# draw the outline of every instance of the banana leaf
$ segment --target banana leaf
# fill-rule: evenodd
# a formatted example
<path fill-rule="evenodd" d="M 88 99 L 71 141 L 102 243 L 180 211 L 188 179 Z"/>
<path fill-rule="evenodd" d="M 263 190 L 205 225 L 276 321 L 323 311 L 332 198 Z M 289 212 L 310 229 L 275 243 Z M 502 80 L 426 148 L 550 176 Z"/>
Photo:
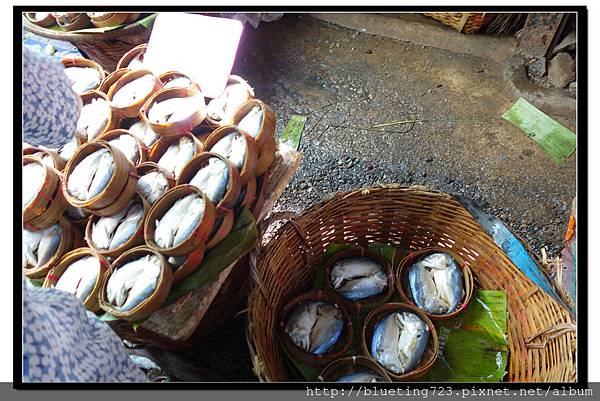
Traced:
<path fill-rule="evenodd" d="M 302 135 L 307 118 L 306 116 L 298 115 L 292 115 L 292 116 L 279 138 L 280 142 L 285 144 L 291 147 L 292 149 L 297 150 L 299 146 Z"/>

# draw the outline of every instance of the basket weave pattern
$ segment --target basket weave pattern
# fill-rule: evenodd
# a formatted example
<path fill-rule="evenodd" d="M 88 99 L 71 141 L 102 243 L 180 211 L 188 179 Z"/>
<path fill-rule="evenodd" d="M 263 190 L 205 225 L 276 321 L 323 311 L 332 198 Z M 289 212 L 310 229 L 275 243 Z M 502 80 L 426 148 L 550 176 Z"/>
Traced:
<path fill-rule="evenodd" d="M 496 16 L 495 14 L 485 13 L 423 13 L 423 15 L 433 18 L 450 27 L 458 31 L 459 32 L 469 34 L 477 32 L 489 25 Z"/>
<path fill-rule="evenodd" d="M 508 373 L 504 380 L 515 382 L 555 382 L 572 381 L 576 379 L 575 367 L 576 335 L 574 320 L 566 309 L 539 288 L 514 265 L 460 203 L 447 194 L 422 189 L 388 186 L 355 190 L 339 194 L 310 208 L 300 216 L 287 221 L 264 247 L 258 250 L 259 256 L 253 276 L 254 281 L 248 304 L 248 340 L 256 375 L 263 381 L 290 380 L 283 352 L 278 345 L 276 337 L 279 310 L 292 298 L 309 289 L 315 277 L 315 269 L 330 243 L 349 243 L 364 247 L 373 241 L 390 244 L 401 249 L 415 250 L 432 246 L 452 249 L 464 259 L 472 271 L 476 287 L 492 290 L 505 290 L 507 295 L 509 356 Z"/>

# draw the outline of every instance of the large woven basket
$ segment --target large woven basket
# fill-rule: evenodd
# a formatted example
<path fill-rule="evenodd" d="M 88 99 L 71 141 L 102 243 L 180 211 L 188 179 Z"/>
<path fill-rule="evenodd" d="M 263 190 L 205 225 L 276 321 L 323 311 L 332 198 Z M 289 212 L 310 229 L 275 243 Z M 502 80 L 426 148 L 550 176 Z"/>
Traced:
<path fill-rule="evenodd" d="M 496 14 L 488 13 L 423 13 L 423 15 L 433 18 L 450 27 L 458 31 L 459 32 L 469 34 L 477 32 L 484 28 L 492 22 L 496 16 Z"/>
<path fill-rule="evenodd" d="M 281 226 L 270 239 L 264 238 L 253 273 L 254 280 L 248 304 L 248 341 L 256 374 L 262 381 L 284 381 L 292 378 L 287 368 L 283 350 L 279 346 L 276 336 L 280 310 L 289 300 L 311 287 L 315 277 L 315 270 L 329 243 L 350 243 L 364 247 L 373 242 L 389 244 L 402 249 L 413 250 L 433 246 L 451 249 L 462 257 L 471 268 L 477 288 L 495 290 L 505 290 L 507 295 L 509 358 L 505 380 L 516 382 L 559 382 L 576 380 L 576 326 L 569 312 L 525 276 L 507 257 L 460 203 L 448 194 L 426 190 L 421 187 L 405 188 L 393 186 L 354 190 L 339 194 L 310 208 L 300 216 L 290 219 Z"/>
<path fill-rule="evenodd" d="M 100 33 L 81 33 L 58 31 L 38 26 L 23 16 L 23 25 L 25 29 L 37 35 L 48 38 L 70 42 L 80 50 L 87 57 L 97 62 L 106 70 L 110 72 L 114 71 L 120 58 L 128 51 L 140 44 L 148 42 L 151 32 L 154 19 L 149 21 L 148 28 L 138 21 L 120 28 Z"/>

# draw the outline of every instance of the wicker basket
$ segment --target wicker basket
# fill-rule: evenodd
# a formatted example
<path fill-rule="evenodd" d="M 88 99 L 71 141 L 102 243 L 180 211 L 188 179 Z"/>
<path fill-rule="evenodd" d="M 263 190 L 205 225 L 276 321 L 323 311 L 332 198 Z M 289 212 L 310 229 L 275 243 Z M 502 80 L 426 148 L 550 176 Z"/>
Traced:
<path fill-rule="evenodd" d="M 104 78 L 100 84 L 97 90 L 102 93 L 107 94 L 113 84 L 125 74 L 131 71 L 130 69 L 126 68 L 122 68 L 116 70 L 109 74 Z"/>
<path fill-rule="evenodd" d="M 205 144 L 205 150 L 210 152 L 215 145 L 222 139 L 231 134 L 244 136 L 246 143 L 246 150 L 244 162 L 239 171 L 240 184 L 243 185 L 247 183 L 251 176 L 255 177 L 255 168 L 258 157 L 258 150 L 254 138 L 248 134 L 234 126 L 230 125 L 226 125 L 216 129 L 207 137 Z"/>
<path fill-rule="evenodd" d="M 143 163 L 147 161 L 148 157 L 148 148 L 144 144 L 141 139 L 131 133 L 125 129 L 117 128 L 119 129 L 113 129 L 109 131 L 106 131 L 98 136 L 96 140 L 102 140 L 108 142 L 118 138 L 122 135 L 132 136 L 137 145 L 138 156 L 136 162 L 129 160 L 136 166 Z"/>
<path fill-rule="evenodd" d="M 385 382 L 392 382 L 386 371 L 370 358 L 363 356 L 353 356 L 339 359 L 328 365 L 320 374 L 317 379 L 318 381 L 325 382 L 335 382 L 342 377 L 355 371 L 355 369 L 372 371 L 382 377 Z"/>
<path fill-rule="evenodd" d="M 300 216 L 285 223 L 265 246 L 258 250 L 260 257 L 253 273 L 254 283 L 248 303 L 248 341 L 256 374 L 261 380 L 280 381 L 290 379 L 283 352 L 276 340 L 279 312 L 286 302 L 309 288 L 315 277 L 315 268 L 330 243 L 350 243 L 364 247 L 373 242 L 387 243 L 402 249 L 411 250 L 432 246 L 455 250 L 470 265 L 476 285 L 480 288 L 492 290 L 505 290 L 507 295 L 509 356 L 507 380 L 515 382 L 563 382 L 576 380 L 576 328 L 573 318 L 564 307 L 538 287 L 515 266 L 459 202 L 447 194 L 422 189 L 389 186 L 376 188 L 354 190 L 339 194 L 310 208 Z"/>
<path fill-rule="evenodd" d="M 30 146 L 25 148 L 24 148 L 22 152 L 23 156 L 30 156 L 40 158 L 49 158 L 52 162 L 52 166 L 56 171 L 62 171 L 66 165 L 66 161 L 60 157 L 58 153 L 52 150 L 48 149 L 44 147 L 38 147 Z"/>
<path fill-rule="evenodd" d="M 489 13 L 423 13 L 423 15 L 433 18 L 450 27 L 458 31 L 459 32 L 468 34 L 475 33 L 486 27 L 488 25 L 493 21 L 496 15 Z"/>
<path fill-rule="evenodd" d="M 119 60 L 116 69 L 128 68 L 129 64 L 136 58 L 144 55 L 148 47 L 147 43 L 142 43 L 132 48 L 125 52 Z"/>
<path fill-rule="evenodd" d="M 128 51 L 134 47 L 143 43 L 147 43 L 150 36 L 154 20 L 149 21 L 148 28 L 141 23 L 137 22 L 128 25 L 124 27 L 100 33 L 78 33 L 64 32 L 43 28 L 36 25 L 24 17 L 23 24 L 25 29 L 37 35 L 47 38 L 66 41 L 70 42 L 89 58 L 97 62 L 107 71 L 114 71 L 120 58 Z"/>
<path fill-rule="evenodd" d="M 98 90 L 90 90 L 81 94 L 81 98 L 83 105 L 87 105 L 89 103 L 94 99 L 100 98 L 106 101 L 106 104 L 109 110 L 109 113 L 107 121 L 105 125 L 100 132 L 96 133 L 93 139 L 97 139 L 103 134 L 115 128 L 119 125 L 119 120 L 117 116 L 110 107 L 107 97 L 102 91 Z M 77 130 L 75 134 L 79 145 L 86 143 L 90 139 L 87 134 L 85 134 Z M 101 82 L 100 86 L 103 84 Z"/>
<path fill-rule="evenodd" d="M 156 92 L 162 89 L 162 84 L 158 77 L 153 74 L 150 70 L 144 69 L 133 70 L 124 74 L 111 85 L 106 96 L 110 103 L 111 108 L 118 117 L 123 118 L 137 118 L 140 110 L 146 101 Z M 132 103 L 126 106 L 116 106 L 113 102 L 113 98 L 118 91 L 125 85 L 145 75 L 152 75 L 154 81 L 154 85 L 151 91 L 142 98 L 136 100 Z"/>

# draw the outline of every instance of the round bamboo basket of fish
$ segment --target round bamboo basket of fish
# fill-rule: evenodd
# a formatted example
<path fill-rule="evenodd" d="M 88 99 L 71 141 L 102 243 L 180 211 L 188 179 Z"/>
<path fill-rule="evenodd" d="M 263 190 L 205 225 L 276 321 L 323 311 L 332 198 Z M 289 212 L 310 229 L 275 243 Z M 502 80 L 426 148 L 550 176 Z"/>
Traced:
<path fill-rule="evenodd" d="M 258 220 L 260 214 L 263 208 L 266 198 L 269 181 L 269 174 L 266 173 L 255 179 L 258 194 L 255 198 L 251 205 L 250 209 L 254 217 Z"/>
<path fill-rule="evenodd" d="M 276 127 L 276 117 L 274 111 L 265 103 L 257 99 L 250 99 L 237 108 L 233 115 L 231 124 L 237 126 L 242 119 L 255 107 L 259 108 L 263 114 L 262 122 L 258 133 L 255 138 L 260 153 L 268 145 L 270 140 L 274 140 L 274 135 Z"/>
<path fill-rule="evenodd" d="M 22 152 L 23 156 L 30 156 L 40 158 L 48 158 L 52 163 L 53 168 L 58 171 L 62 171 L 66 165 L 66 161 L 60 157 L 58 153 L 52 150 L 48 149 L 44 147 L 38 147 L 30 146 L 25 148 L 24 148 Z"/>
<path fill-rule="evenodd" d="M 254 98 L 255 94 L 253 89 L 244 78 L 236 75 L 230 75 L 227 82 L 226 87 L 232 84 L 236 84 L 238 83 L 245 87 L 246 91 L 247 89 L 248 96 L 247 100 Z M 227 125 L 231 124 L 231 118 L 233 115 L 232 113 L 230 116 L 226 116 L 221 120 L 215 120 L 208 116 L 206 118 L 207 124 L 214 128 L 216 128 L 223 125 Z"/>
<path fill-rule="evenodd" d="M 114 129 L 119 125 L 119 119 L 113 111 L 113 109 L 109 107 L 109 116 L 105 126 L 101 131 L 101 132 L 96 135 L 95 139 L 98 139 L 102 134 Z M 102 91 L 98 90 L 91 90 L 82 94 L 81 97 L 83 105 L 90 103 L 94 98 L 101 98 L 105 100 L 109 104 L 107 97 Z M 85 136 L 81 135 L 79 131 L 76 131 L 75 135 L 76 135 L 79 145 L 86 143 L 89 139 Z"/>
<path fill-rule="evenodd" d="M 131 70 L 127 68 L 123 68 L 116 70 L 109 74 L 104 78 L 100 84 L 99 88 L 97 90 L 105 94 L 107 94 L 110 89 L 114 83 L 124 75 L 129 72 L 131 72 Z"/>
<path fill-rule="evenodd" d="M 365 320 L 362 332 L 362 352 L 368 356 L 373 357 L 370 352 L 371 346 L 371 342 L 376 323 L 390 314 L 396 312 L 409 312 L 415 314 L 425 323 L 429 330 L 429 336 L 427 344 L 418 364 L 415 368 L 403 374 L 397 374 L 387 371 L 390 378 L 394 381 L 404 381 L 415 380 L 423 377 L 433 366 L 438 355 L 439 349 L 439 343 L 437 333 L 435 327 L 432 322 L 423 311 L 411 305 L 400 303 L 387 303 L 371 311 L 367 316 Z"/>
<path fill-rule="evenodd" d="M 329 364 L 318 376 L 317 380 L 321 382 L 336 382 L 341 378 L 358 370 L 369 371 L 375 373 L 385 380 L 383 382 L 390 382 L 392 381 L 386 370 L 381 367 L 370 358 L 358 355 L 358 356 L 345 357 L 337 360 Z"/>
<path fill-rule="evenodd" d="M 134 165 L 128 161 L 122 152 L 115 147 L 104 141 L 96 140 L 82 145 L 68 162 L 64 172 L 64 178 L 62 187 L 62 191 L 68 203 L 76 207 L 83 208 L 93 213 L 102 216 L 109 216 L 122 209 L 112 210 L 116 207 L 123 208 L 135 194 L 138 176 Z M 113 157 L 114 171 L 107 185 L 99 194 L 92 198 L 87 200 L 81 200 L 73 196 L 68 192 L 67 187 L 68 179 L 77 164 L 87 156 L 103 148 L 107 148 Z"/>
<path fill-rule="evenodd" d="M 154 162 L 150 161 L 145 162 L 137 165 L 136 168 L 139 177 L 140 177 L 153 171 L 158 171 L 165 175 L 168 183 L 169 189 L 173 188 L 176 184 L 176 180 L 171 173 Z"/>
<path fill-rule="evenodd" d="M 206 244 L 206 249 L 209 250 L 213 248 L 221 242 L 231 231 L 233 227 L 235 219 L 235 214 L 233 209 L 221 207 L 216 207 L 215 225 L 208 240 Z"/>
<path fill-rule="evenodd" d="M 106 75 L 104 70 L 101 65 L 92 60 L 89 59 L 73 57 L 74 58 L 61 58 L 61 62 L 65 68 L 76 67 L 86 67 L 95 69 L 99 72 L 100 78 L 100 83 L 104 79 Z M 97 91 L 98 87 L 92 89 Z"/>
<path fill-rule="evenodd" d="M 149 161 L 151 161 L 158 164 L 161 158 L 167 150 L 172 144 L 176 142 L 183 136 L 189 137 L 194 142 L 195 148 L 195 152 L 194 157 L 199 154 L 203 152 L 204 148 L 203 143 L 191 133 L 187 132 L 176 136 L 164 136 L 159 139 L 149 150 Z"/>
<path fill-rule="evenodd" d="M 26 276 L 31 279 L 39 279 L 44 278 L 47 274 L 57 263 L 63 255 L 71 250 L 79 244 L 81 240 L 81 236 L 78 232 L 65 217 L 61 217 L 58 221 L 61 231 L 61 237 L 57 249 L 50 259 L 44 264 L 39 266 L 25 267 L 24 272 Z"/>
<path fill-rule="evenodd" d="M 86 28 L 90 26 L 91 22 L 89 16 L 85 13 L 72 13 L 62 14 L 52 13 L 58 25 L 67 31 L 72 31 Z"/>
<path fill-rule="evenodd" d="M 153 105 L 158 102 L 173 98 L 190 98 L 194 96 L 202 96 L 198 88 L 193 87 L 191 88 L 170 88 L 160 90 L 152 95 L 144 104 L 139 111 L 139 116 L 147 125 L 151 127 L 153 131 L 162 136 L 174 136 L 189 132 L 203 121 L 206 115 L 206 108 L 204 100 L 198 103 L 199 108 L 187 117 L 181 120 L 171 122 L 157 123 L 150 120 L 148 114 Z"/>
<path fill-rule="evenodd" d="M 413 263 L 421 257 L 428 254 L 440 252 L 448 254 L 454 259 L 461 270 L 464 288 L 464 295 L 462 301 L 457 309 L 451 313 L 440 315 L 433 314 L 422 310 L 431 320 L 445 320 L 454 317 L 467 308 L 472 296 L 474 286 L 473 275 L 469 266 L 461 256 L 450 249 L 435 247 L 428 247 L 414 252 L 410 252 L 399 264 L 396 275 L 396 287 L 402 301 L 418 308 L 415 304 L 409 285 L 409 270 Z"/>
<path fill-rule="evenodd" d="M 144 237 L 147 245 L 157 251 L 169 256 L 180 256 L 188 254 L 201 248 L 205 248 L 206 242 L 209 237 L 214 226 L 216 215 L 216 210 L 213 204 L 199 189 L 192 185 L 186 184 L 176 186 L 165 193 L 157 200 L 148 213 L 145 223 L 144 230 Z M 193 194 L 198 195 L 204 200 L 205 206 L 204 213 L 200 222 L 187 238 L 177 245 L 170 248 L 162 248 L 155 242 L 154 235 L 156 227 L 156 221 L 161 219 L 164 215 L 174 204 L 178 200 L 186 196 Z"/>
<path fill-rule="evenodd" d="M 237 214 L 243 207 L 251 208 L 257 196 L 257 177 L 251 176 L 246 184 L 242 186 L 240 191 L 240 195 L 234 209 Z"/>
<path fill-rule="evenodd" d="M 148 160 L 148 149 L 140 139 L 136 136 L 132 134 L 126 129 L 117 128 L 103 133 L 96 138 L 98 140 L 102 140 L 107 142 L 111 140 L 115 139 L 123 135 L 128 135 L 134 138 L 137 145 L 138 155 L 138 161 L 132 164 L 136 165 L 136 166 L 145 162 Z"/>
<path fill-rule="evenodd" d="M 324 366 L 342 357 L 349 349 L 352 344 L 353 334 L 352 321 L 346 309 L 338 302 L 338 298 L 333 295 L 323 291 L 318 290 L 302 294 L 296 297 L 282 308 L 277 331 L 279 341 L 289 356 L 303 363 L 313 366 Z M 290 313 L 297 305 L 305 301 L 320 301 L 327 302 L 338 305 L 343 317 L 344 325 L 342 332 L 338 340 L 327 353 L 316 355 L 306 351 L 295 344 L 285 332 L 285 326 Z"/>
<path fill-rule="evenodd" d="M 197 90 L 201 92 L 201 90 L 198 84 L 191 78 L 187 75 L 177 71 L 169 71 L 160 75 L 159 78 L 165 88 L 168 83 L 175 79 L 180 78 L 185 78 L 189 80 L 191 84 L 188 88 L 192 88 Z"/>
<path fill-rule="evenodd" d="M 137 117 L 140 110 L 146 101 L 156 92 L 162 89 L 162 83 L 149 69 L 140 69 L 138 70 L 133 70 L 126 73 L 118 79 L 116 81 L 108 90 L 107 97 L 116 115 L 121 118 L 132 118 Z M 151 91 L 141 98 L 136 100 L 129 105 L 122 107 L 118 107 L 114 106 L 112 101 L 115 94 L 126 84 L 147 74 L 153 75 L 154 81 L 154 85 Z"/>
<path fill-rule="evenodd" d="M 278 150 L 278 146 L 277 141 L 273 138 L 269 138 L 266 145 L 260 150 L 255 168 L 255 175 L 260 176 L 266 173 L 271 165 L 275 158 L 275 154 Z"/>
<path fill-rule="evenodd" d="M 186 255 L 186 258 L 183 264 L 179 266 L 173 266 L 173 280 L 175 284 L 192 273 L 199 267 L 203 260 L 207 247 L 199 247 L 199 248 Z"/>
<path fill-rule="evenodd" d="M 107 27 L 112 26 L 121 25 L 138 17 L 140 13 L 123 13 L 117 12 L 115 13 L 105 13 L 100 16 L 95 16 L 91 14 L 93 13 L 88 13 L 92 24 L 96 27 Z"/>
<path fill-rule="evenodd" d="M 133 61 L 134 58 L 138 57 L 143 56 L 146 51 L 148 46 L 147 43 L 145 43 L 136 46 L 130 50 L 125 53 L 118 62 L 116 68 L 117 70 L 123 68 L 129 68 L 129 64 Z"/>
<path fill-rule="evenodd" d="M 278 313 L 289 299 L 311 287 L 314 282 L 315 270 L 330 244 L 351 244 L 367 248 L 374 242 L 392 245 L 400 250 L 414 250 L 440 245 L 460 255 L 468 264 L 479 289 L 505 291 L 507 298 L 507 313 L 508 362 L 505 382 L 563 382 L 576 380 L 576 321 L 566 306 L 540 288 L 517 267 L 464 207 L 451 195 L 418 187 L 389 186 L 361 188 L 339 193 L 307 209 L 300 215 L 271 226 L 275 230 L 260 241 L 257 250 L 258 257 L 253 273 L 253 282 L 248 301 L 247 337 L 255 371 L 259 379 L 265 381 L 290 381 L 292 374 L 276 335 L 280 318 Z"/>
<path fill-rule="evenodd" d="M 173 283 L 172 267 L 168 262 L 166 257 L 160 253 L 146 246 L 139 246 L 125 252 L 112 262 L 102 280 L 99 293 L 99 302 L 101 309 L 118 318 L 129 321 L 134 321 L 141 320 L 149 316 L 161 306 L 169 294 Z M 137 306 L 129 311 L 125 312 L 121 312 L 108 303 L 106 289 L 110 276 L 118 269 L 126 263 L 133 260 L 138 259 L 149 254 L 154 255 L 158 257 L 161 263 L 161 271 L 154 292 Z"/>
<path fill-rule="evenodd" d="M 328 261 L 325 266 L 325 285 L 328 290 L 340 297 L 339 301 L 349 312 L 359 316 L 366 310 L 370 310 L 390 300 L 394 293 L 394 274 L 392 266 L 387 259 L 376 253 L 367 250 L 361 247 L 357 247 L 348 249 L 335 253 Z M 346 258 L 354 258 L 357 257 L 364 257 L 376 262 L 385 270 L 388 284 L 387 289 L 381 293 L 362 299 L 354 301 L 347 299 L 340 293 L 336 291 L 331 281 L 331 271 L 335 263 Z"/>
<path fill-rule="evenodd" d="M 36 19 L 36 13 L 32 12 L 27 12 L 29 13 L 25 13 L 26 18 L 32 23 L 41 27 L 49 27 L 56 24 L 56 21 L 54 17 L 51 13 L 48 13 L 45 17 L 40 19 Z"/>
<path fill-rule="evenodd" d="M 41 159 L 31 156 L 23 156 L 23 166 L 32 163 L 40 164 L 44 170 L 44 181 L 39 191 L 34 197 L 23 209 L 23 216 L 24 226 L 29 229 L 43 229 L 49 227 L 57 222 L 63 214 L 67 206 L 67 202 L 60 190 L 61 186 L 61 176 L 59 172 L 53 168 L 45 164 Z"/>
<path fill-rule="evenodd" d="M 223 196 L 219 203 L 215 205 L 218 208 L 223 208 L 228 209 L 233 208 L 240 195 L 240 179 L 238 170 L 228 159 L 218 154 L 210 152 L 202 152 L 193 157 L 183 168 L 176 182 L 177 185 L 188 184 L 201 168 L 205 167 L 209 163 L 209 159 L 213 158 L 217 158 L 224 162 L 228 168 L 228 180 L 227 187 Z"/>
<path fill-rule="evenodd" d="M 258 157 L 258 151 L 255 140 L 248 134 L 242 131 L 235 126 L 228 125 L 215 129 L 208 137 L 204 145 L 205 150 L 209 152 L 211 151 L 213 146 L 217 144 L 220 140 L 230 134 L 240 134 L 244 136 L 246 143 L 246 150 L 244 162 L 239 172 L 241 186 L 242 185 L 249 181 L 250 176 L 255 176 L 255 168 Z"/>
<path fill-rule="evenodd" d="M 136 193 L 136 196 L 141 200 L 143 208 L 143 216 L 136 230 L 132 236 L 120 246 L 111 250 L 98 248 L 92 240 L 92 235 L 93 225 L 99 220 L 100 216 L 91 216 L 88 220 L 85 230 L 85 237 L 87 245 L 91 249 L 97 254 L 106 257 L 115 258 L 125 251 L 145 243 L 143 230 L 144 228 L 144 222 L 150 208 L 150 204 L 140 195 Z"/>
<path fill-rule="evenodd" d="M 81 247 L 64 254 L 58 263 L 48 274 L 43 284 L 43 288 L 51 288 L 55 287 L 63 273 L 67 270 L 67 268 L 80 259 L 88 256 L 92 256 L 98 259 L 100 263 L 100 271 L 93 288 L 90 294 L 85 299 L 83 302 L 85 308 L 94 313 L 100 311 L 99 300 L 99 296 L 102 280 L 108 271 L 110 263 L 102 256 L 96 254 L 89 248 Z"/>

